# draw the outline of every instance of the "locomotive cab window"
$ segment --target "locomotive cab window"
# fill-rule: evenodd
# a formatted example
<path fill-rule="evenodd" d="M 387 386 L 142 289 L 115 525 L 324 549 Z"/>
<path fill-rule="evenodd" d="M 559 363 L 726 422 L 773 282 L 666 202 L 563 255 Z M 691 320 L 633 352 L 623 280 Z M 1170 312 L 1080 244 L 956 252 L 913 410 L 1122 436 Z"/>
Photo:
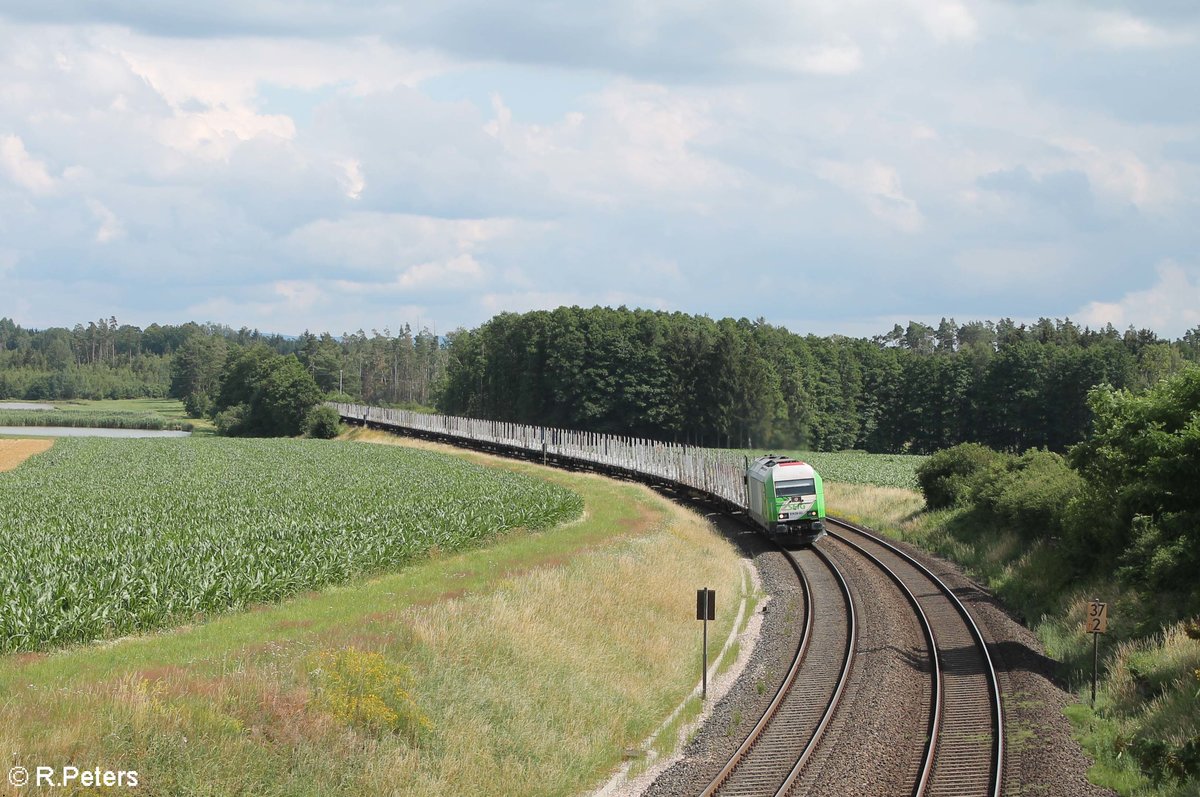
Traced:
<path fill-rule="evenodd" d="M 783 482 L 777 482 L 775 485 L 775 493 L 777 497 L 785 497 L 808 496 L 816 494 L 815 479 L 800 479 Z"/>

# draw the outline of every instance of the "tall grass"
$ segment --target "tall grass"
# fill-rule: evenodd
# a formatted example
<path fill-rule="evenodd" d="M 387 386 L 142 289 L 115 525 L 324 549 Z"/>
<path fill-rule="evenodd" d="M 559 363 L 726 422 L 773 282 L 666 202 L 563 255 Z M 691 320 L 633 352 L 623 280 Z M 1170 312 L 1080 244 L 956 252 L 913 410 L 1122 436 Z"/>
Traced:
<path fill-rule="evenodd" d="M 99 410 L 0 410 L 0 426 L 43 426 L 153 430 L 192 431 L 194 425 L 189 421 L 173 420 L 153 412 L 134 412 Z"/>

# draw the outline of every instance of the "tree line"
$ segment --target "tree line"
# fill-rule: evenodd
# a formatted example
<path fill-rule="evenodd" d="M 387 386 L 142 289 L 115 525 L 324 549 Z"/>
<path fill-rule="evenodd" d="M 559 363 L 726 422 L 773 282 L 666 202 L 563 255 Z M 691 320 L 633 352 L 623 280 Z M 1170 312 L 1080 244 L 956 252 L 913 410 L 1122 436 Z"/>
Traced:
<path fill-rule="evenodd" d="M 1041 319 L 1031 326 L 1010 321 L 957 323 L 945 318 L 936 328 L 915 322 L 870 339 L 796 334 L 767 322 L 629 309 L 563 307 L 556 310 L 500 314 L 476 329 L 450 335 L 446 381 L 438 396 L 437 408 L 446 413 L 726 447 L 799 447 L 819 450 L 856 449 L 878 452 L 931 452 L 970 440 L 1011 452 L 1037 446 L 1060 451 L 1083 438 L 1089 424 L 1088 391 L 1099 383 L 1138 391 L 1200 359 L 1200 327 L 1171 342 L 1148 330 L 1088 329 L 1068 320 Z"/>
<path fill-rule="evenodd" d="M 621 308 L 562 307 L 556 310 L 501 314 L 473 330 L 456 330 L 443 337 L 423 328 L 287 337 L 213 324 L 151 325 L 143 329 L 109 318 L 68 329 L 29 330 L 0 317 L 0 398 L 39 399 L 177 397 L 197 416 L 227 410 L 218 406 L 226 365 L 254 346 L 297 361 L 323 394 L 363 403 L 437 408 L 446 413 L 717 446 L 931 452 L 969 440 L 1012 452 L 1035 446 L 1060 451 L 1083 438 L 1091 415 L 1085 396 L 1098 383 L 1138 391 L 1200 359 L 1200 327 L 1171 342 L 1148 330 L 1081 327 L 1067 319 L 1026 323 L 943 320 L 935 327 L 913 322 L 870 339 L 797 334 L 765 322 Z"/>
<path fill-rule="evenodd" d="M 144 329 L 109 318 L 65 328 L 25 329 L 8 318 L 0 318 L 0 399 L 56 400 L 178 397 L 188 402 L 201 415 L 218 399 L 217 385 L 226 359 L 256 345 L 281 356 L 294 356 L 323 392 L 340 392 L 358 402 L 430 406 L 444 372 L 447 355 L 443 340 L 427 329 L 415 330 L 404 324 L 394 335 L 390 330 L 318 335 L 306 332 L 296 338 L 244 328 L 238 330 L 215 324 L 150 325 Z"/>

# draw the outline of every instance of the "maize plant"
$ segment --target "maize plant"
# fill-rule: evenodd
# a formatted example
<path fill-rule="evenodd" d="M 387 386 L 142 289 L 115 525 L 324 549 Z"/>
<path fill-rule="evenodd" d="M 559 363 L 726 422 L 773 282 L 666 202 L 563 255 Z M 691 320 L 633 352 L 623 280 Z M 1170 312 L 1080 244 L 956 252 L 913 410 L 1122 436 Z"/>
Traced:
<path fill-rule="evenodd" d="M 203 438 L 165 439 L 82 439 L 62 439 L 50 450 L 0 477 L 0 652 L 41 649 L 163 627 L 197 616 L 267 602 L 405 564 L 433 549 L 452 551 L 481 543 L 501 531 L 517 527 L 545 528 L 580 514 L 583 500 L 568 490 L 510 471 L 486 468 L 440 454 L 404 448 L 307 440 Z"/>

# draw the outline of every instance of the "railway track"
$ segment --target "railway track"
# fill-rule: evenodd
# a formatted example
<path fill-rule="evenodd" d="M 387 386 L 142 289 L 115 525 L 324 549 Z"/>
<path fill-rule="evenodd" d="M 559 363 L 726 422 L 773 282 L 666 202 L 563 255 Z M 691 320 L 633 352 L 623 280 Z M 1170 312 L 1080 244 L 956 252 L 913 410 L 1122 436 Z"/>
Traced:
<path fill-rule="evenodd" d="M 920 769 L 910 792 L 915 797 L 1000 797 L 1004 762 L 1003 713 L 998 682 L 986 643 L 975 623 L 952 589 L 912 557 L 866 530 L 829 517 L 830 538 L 871 561 L 894 581 L 910 602 L 923 627 L 930 656 L 930 714 L 925 732 L 916 735 L 923 746 Z M 851 672 L 857 631 L 852 598 L 840 573 L 818 547 L 800 554 L 806 565 L 794 563 L 804 584 L 807 628 L 783 687 L 737 753 L 703 794 L 782 794 L 790 791 L 835 713 Z M 728 514 L 744 516 L 748 503 L 743 468 L 728 458 L 712 451 L 640 439 L 349 405 L 335 405 L 344 420 L 435 440 L 572 468 L 582 467 L 701 495 Z M 842 617 L 838 617 L 833 582 L 840 582 Z M 804 700 L 798 698 L 795 683 L 804 683 Z M 839 669 L 836 679 L 828 670 Z"/>
<path fill-rule="evenodd" d="M 907 595 L 923 625 L 931 656 L 931 711 L 921 768 L 911 793 L 916 797 L 1000 797 L 1004 757 L 1003 712 L 998 680 L 986 643 L 973 619 L 952 589 L 907 553 L 863 529 L 847 523 L 829 519 L 829 536 L 864 556 L 881 568 Z"/>
<path fill-rule="evenodd" d="M 795 656 L 777 694 L 741 746 L 703 792 L 703 797 L 718 795 L 786 795 L 822 737 L 837 708 L 852 669 L 857 639 L 856 611 L 848 584 L 832 560 L 819 550 L 811 549 L 796 554 L 780 547 L 800 580 L 805 606 L 804 630 Z"/>

